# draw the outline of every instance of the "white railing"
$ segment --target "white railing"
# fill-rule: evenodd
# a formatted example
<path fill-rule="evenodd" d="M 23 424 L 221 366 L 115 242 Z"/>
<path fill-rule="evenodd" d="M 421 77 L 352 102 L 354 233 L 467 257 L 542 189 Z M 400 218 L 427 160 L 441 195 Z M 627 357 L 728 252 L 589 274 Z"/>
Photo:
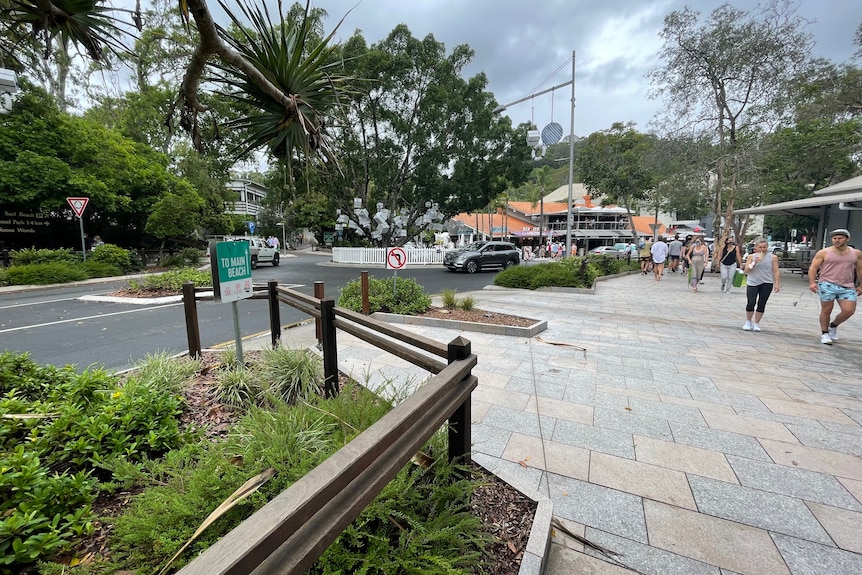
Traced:
<path fill-rule="evenodd" d="M 385 248 L 362 248 L 332 247 L 332 262 L 338 263 L 385 266 Z M 447 250 L 432 248 L 404 248 L 407 258 L 407 266 L 416 265 L 442 265 L 444 255 Z"/>

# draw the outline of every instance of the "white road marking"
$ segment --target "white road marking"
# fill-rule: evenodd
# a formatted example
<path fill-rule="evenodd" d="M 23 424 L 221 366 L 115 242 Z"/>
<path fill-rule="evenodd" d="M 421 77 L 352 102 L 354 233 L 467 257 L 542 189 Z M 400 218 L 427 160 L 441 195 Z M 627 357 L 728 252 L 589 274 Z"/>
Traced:
<path fill-rule="evenodd" d="M 154 309 L 160 309 L 181 305 L 181 303 L 169 304 L 116 312 L 68 319 L 25 326 L 0 330 L 0 333 L 7 333 L 56 325 L 67 323 L 91 320 L 92 319 L 98 319 L 113 316 L 139 312 Z"/>

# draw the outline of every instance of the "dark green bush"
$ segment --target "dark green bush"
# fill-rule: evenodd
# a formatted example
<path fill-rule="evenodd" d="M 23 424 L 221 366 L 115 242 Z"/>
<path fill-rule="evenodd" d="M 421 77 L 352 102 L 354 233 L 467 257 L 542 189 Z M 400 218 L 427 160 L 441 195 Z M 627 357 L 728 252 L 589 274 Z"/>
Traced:
<path fill-rule="evenodd" d="M 113 266 L 125 272 L 133 271 L 135 269 L 132 264 L 130 251 L 112 244 L 103 244 L 96 247 L 92 253 L 88 256 L 87 261 L 95 261 Z"/>
<path fill-rule="evenodd" d="M 7 269 L 5 268 L 0 268 L 0 286 L 9 285 L 8 274 Z"/>
<path fill-rule="evenodd" d="M 425 292 L 423 287 L 413 278 L 397 278 L 395 291 L 393 293 L 393 280 L 369 277 L 369 303 L 371 312 L 382 312 L 409 315 L 418 314 L 427 310 L 431 305 L 431 298 Z M 337 305 L 356 311 L 362 311 L 362 304 L 361 281 L 357 279 L 350 282 L 342 289 Z"/>
<path fill-rule="evenodd" d="M 586 288 L 592 287 L 598 277 L 620 273 L 628 270 L 637 268 L 637 261 L 631 264 L 625 261 L 607 257 L 587 258 L 575 257 L 553 262 L 527 266 L 514 266 L 500 272 L 495 278 L 495 284 L 504 287 L 527 289 L 536 289 L 542 287 L 563 287 Z"/>
<path fill-rule="evenodd" d="M 20 250 L 12 250 L 10 253 L 11 265 L 18 266 L 59 262 L 74 263 L 79 262 L 81 258 L 70 249 L 56 249 L 58 250 L 27 248 Z"/>
<path fill-rule="evenodd" d="M 62 261 L 55 262 L 10 266 L 7 270 L 8 282 L 12 285 L 44 285 L 56 283 L 66 283 L 88 279 L 88 275 L 79 262 L 73 263 Z"/>
<path fill-rule="evenodd" d="M 187 267 L 187 262 L 182 254 L 173 254 L 165 256 L 159 259 L 159 263 L 160 267 L 175 268 Z"/>
<path fill-rule="evenodd" d="M 123 275 L 123 270 L 117 266 L 104 262 L 89 259 L 83 263 L 83 267 L 89 277 L 94 278 L 111 277 Z"/>
<path fill-rule="evenodd" d="M 181 268 L 183 269 L 172 270 L 159 274 L 149 275 L 142 279 L 129 280 L 129 286 L 133 289 L 156 290 L 174 290 L 178 292 L 182 291 L 182 285 L 187 281 L 192 281 L 197 286 L 207 287 L 212 286 L 212 274 L 208 271 L 201 271 L 194 268 Z"/>
<path fill-rule="evenodd" d="M 187 247 L 182 250 L 181 254 L 180 254 L 186 264 L 186 265 L 195 266 L 199 265 L 201 260 L 205 256 L 205 252 L 199 249 L 192 247 Z"/>

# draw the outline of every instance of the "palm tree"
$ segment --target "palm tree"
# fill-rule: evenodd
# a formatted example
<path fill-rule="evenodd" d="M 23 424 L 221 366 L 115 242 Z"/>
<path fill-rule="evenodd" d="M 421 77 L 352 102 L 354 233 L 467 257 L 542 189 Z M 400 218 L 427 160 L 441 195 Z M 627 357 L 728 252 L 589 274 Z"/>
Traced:
<path fill-rule="evenodd" d="M 531 208 L 535 209 L 536 205 L 540 204 L 539 237 L 539 246 L 543 245 L 544 206 L 543 201 L 547 187 L 551 185 L 551 181 L 552 169 L 546 165 L 533 170 L 530 177 L 534 181 L 530 190 L 529 199 L 531 203 Z"/>

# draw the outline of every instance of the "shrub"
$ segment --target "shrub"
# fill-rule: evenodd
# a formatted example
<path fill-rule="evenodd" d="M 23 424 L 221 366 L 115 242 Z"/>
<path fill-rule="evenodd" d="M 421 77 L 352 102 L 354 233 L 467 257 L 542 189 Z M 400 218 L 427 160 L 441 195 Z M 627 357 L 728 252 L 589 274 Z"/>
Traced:
<path fill-rule="evenodd" d="M 88 259 L 87 261 L 83 263 L 83 268 L 88 276 L 92 278 L 111 277 L 123 275 L 123 270 L 116 266 L 108 263 Z"/>
<path fill-rule="evenodd" d="M 257 375 L 250 370 L 231 367 L 219 373 L 215 390 L 216 397 L 220 403 L 237 408 L 249 407 L 256 402 L 260 389 Z"/>
<path fill-rule="evenodd" d="M 431 298 L 424 291 L 421 285 L 412 278 L 396 278 L 396 284 L 395 293 L 393 293 L 393 282 L 388 279 L 378 279 L 369 277 L 369 303 L 371 312 L 383 312 L 408 315 L 423 313 L 431 306 Z M 361 281 L 358 279 L 349 282 L 342 289 L 337 305 L 356 311 L 362 311 Z"/>
<path fill-rule="evenodd" d="M 312 396 L 320 395 L 323 389 L 324 377 L 321 357 L 303 350 L 295 350 L 279 348 L 264 351 L 262 364 L 257 368 L 263 391 L 288 404 L 293 404 L 300 400 L 305 400 Z"/>
<path fill-rule="evenodd" d="M 44 285 L 56 283 L 66 283 L 88 279 L 87 272 L 79 264 L 62 261 L 21 265 L 13 265 L 6 270 L 8 281 L 11 285 Z"/>
<path fill-rule="evenodd" d="M 458 300 L 457 305 L 458 309 L 462 310 L 467 311 L 473 310 L 475 306 L 475 301 L 473 296 L 464 296 Z"/>
<path fill-rule="evenodd" d="M 182 290 L 182 285 L 187 281 L 192 281 L 197 286 L 212 286 L 212 277 L 209 271 L 201 271 L 194 268 L 183 268 L 176 270 L 172 270 L 159 274 L 148 275 L 140 280 L 129 280 L 130 289 L 158 290 L 173 290 L 179 292 Z"/>
<path fill-rule="evenodd" d="M 455 289 L 448 288 L 443 290 L 442 290 L 441 294 L 443 307 L 447 309 L 454 309 L 457 304 L 456 293 Z"/>
<path fill-rule="evenodd" d="M 12 250 L 10 253 L 11 265 L 15 266 L 61 262 L 72 263 L 79 262 L 81 258 L 70 249 L 59 249 L 55 250 L 30 248 L 19 250 Z"/>
<path fill-rule="evenodd" d="M 187 267 L 187 263 L 184 257 L 180 254 L 172 254 L 165 256 L 161 257 L 158 264 L 162 267 L 172 268 L 176 268 Z"/>
<path fill-rule="evenodd" d="M 199 249 L 192 247 L 188 247 L 183 249 L 180 255 L 183 259 L 186 265 L 195 266 L 199 265 L 201 260 L 205 256 L 205 252 Z"/>
<path fill-rule="evenodd" d="M 95 248 L 90 256 L 88 256 L 87 261 L 94 261 L 110 265 L 120 269 L 123 272 L 128 272 L 135 269 L 132 265 L 131 255 L 129 250 L 120 247 L 112 244 L 101 244 Z"/>

